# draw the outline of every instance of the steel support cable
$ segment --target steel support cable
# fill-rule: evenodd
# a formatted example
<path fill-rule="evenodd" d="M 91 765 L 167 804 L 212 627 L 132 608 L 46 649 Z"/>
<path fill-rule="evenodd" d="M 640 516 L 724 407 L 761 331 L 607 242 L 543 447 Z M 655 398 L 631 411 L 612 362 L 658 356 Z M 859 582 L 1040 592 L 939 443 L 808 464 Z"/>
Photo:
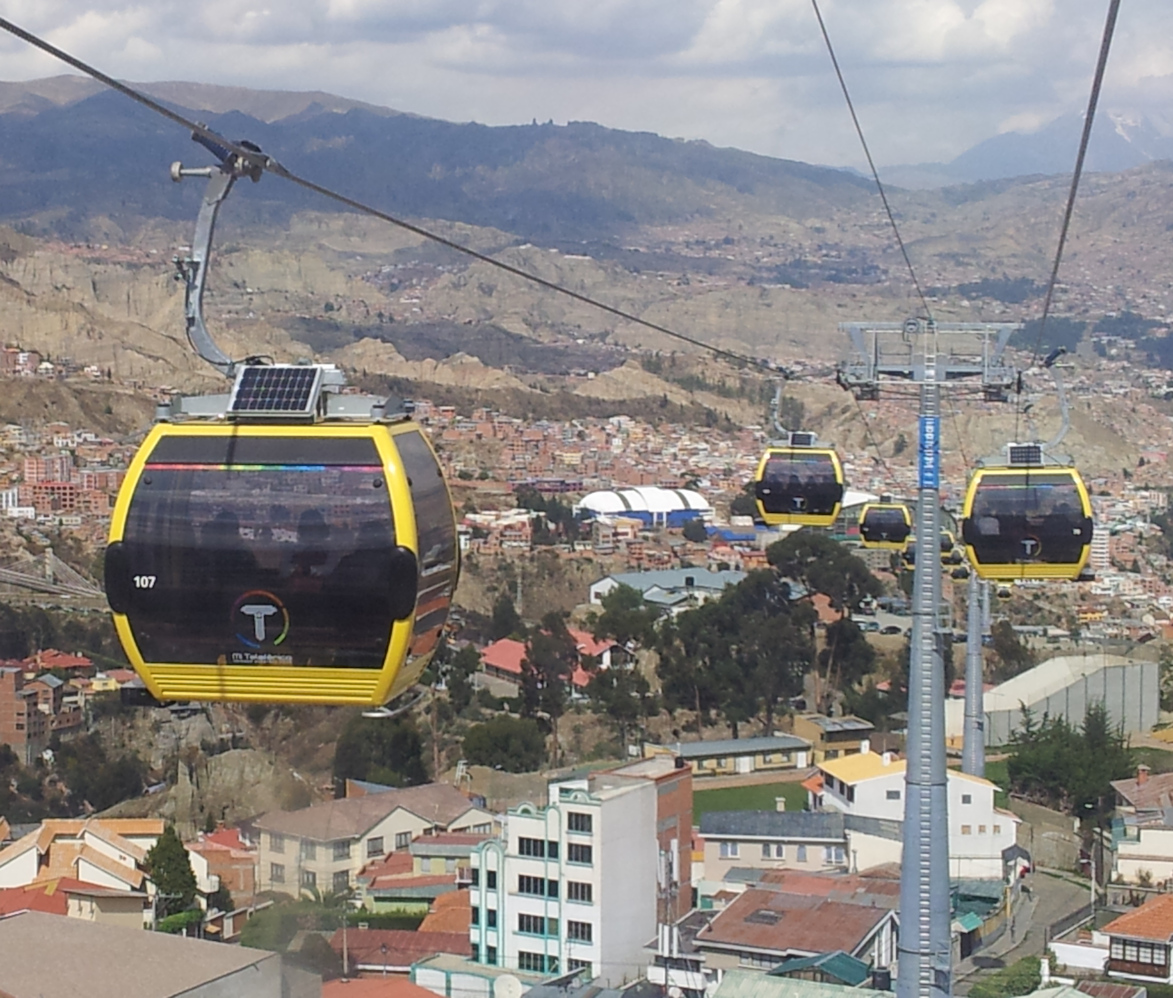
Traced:
<path fill-rule="evenodd" d="M 202 124 L 190 120 L 159 102 L 111 77 L 4 18 L 0 18 L 0 28 L 77 69 L 87 75 L 237 156 L 241 162 L 281 177 L 296 185 L 487 264 L 497 269 L 627 321 L 734 362 L 787 377 L 788 373 L 758 359 L 715 346 L 577 292 L 518 267 L 509 264 L 292 173 L 273 158 L 241 144 L 229 141 Z"/>
<path fill-rule="evenodd" d="M 818 4 L 818 0 L 811 0 L 820 29 L 859 139 L 900 250 L 925 312 L 925 317 L 931 321 L 933 316 L 925 294 L 921 287 L 896 221 L 873 159 L 842 72 Z"/>
<path fill-rule="evenodd" d="M 1081 175 L 1112 41 L 1120 0 L 1109 0 L 1109 7 L 1101 42 L 1100 49 L 1071 184 L 1066 205 L 1058 244 L 1044 300 L 1043 310 L 1029 366 L 1033 367 L 1040 349 L 1045 325 L 1052 302 Z"/>

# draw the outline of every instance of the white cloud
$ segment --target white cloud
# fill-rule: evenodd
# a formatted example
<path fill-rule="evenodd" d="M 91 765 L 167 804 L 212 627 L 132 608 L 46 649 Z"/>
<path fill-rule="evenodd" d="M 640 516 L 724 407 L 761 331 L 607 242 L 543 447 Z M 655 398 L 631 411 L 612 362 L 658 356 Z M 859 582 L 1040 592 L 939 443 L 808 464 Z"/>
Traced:
<path fill-rule="evenodd" d="M 181 79 L 279 89 L 320 89 L 442 118 L 493 123 L 586 119 L 616 127 L 648 130 L 815 162 L 861 165 L 862 158 L 808 0 L 280 0 L 0 0 L 0 13 L 122 79 Z M 881 163 L 947 159 L 999 131 L 1034 126 L 1085 104 L 1106 10 L 1104 0 L 821 0 L 822 11 L 874 153 Z M 1104 93 L 1104 106 L 1159 109 L 1173 93 L 1173 5 L 1164 0 L 1131 0 L 1122 9 Z M 0 40 L 5 78 L 24 79 L 60 73 L 63 67 L 12 38 Z"/>

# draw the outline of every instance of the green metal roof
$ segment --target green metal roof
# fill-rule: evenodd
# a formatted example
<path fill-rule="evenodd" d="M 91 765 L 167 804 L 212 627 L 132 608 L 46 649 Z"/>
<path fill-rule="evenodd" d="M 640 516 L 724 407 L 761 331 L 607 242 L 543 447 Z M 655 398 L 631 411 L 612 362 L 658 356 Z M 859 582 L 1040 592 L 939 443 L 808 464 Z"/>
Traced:
<path fill-rule="evenodd" d="M 953 925 L 957 926 L 962 932 L 971 932 L 981 927 L 983 923 L 983 919 L 979 915 L 971 911 L 959 913 L 953 920 Z"/>
<path fill-rule="evenodd" d="M 867 979 L 870 969 L 868 963 L 839 950 L 807 957 L 793 958 L 782 963 L 768 972 L 770 976 L 787 976 L 804 970 L 817 969 L 826 974 L 851 987 L 857 987 Z"/>

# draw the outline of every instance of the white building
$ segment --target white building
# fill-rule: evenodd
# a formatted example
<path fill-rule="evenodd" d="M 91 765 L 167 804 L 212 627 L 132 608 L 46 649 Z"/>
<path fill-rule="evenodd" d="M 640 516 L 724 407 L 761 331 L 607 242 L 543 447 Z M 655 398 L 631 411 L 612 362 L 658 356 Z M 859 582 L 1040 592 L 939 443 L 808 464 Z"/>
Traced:
<path fill-rule="evenodd" d="M 1003 879 L 1005 875 L 1003 852 L 1016 843 L 1017 815 L 994 806 L 995 783 L 954 770 L 947 771 L 948 804 L 949 874 L 952 879 Z M 823 762 L 813 785 L 808 781 L 813 808 L 841 811 L 847 815 L 898 822 L 903 821 L 906 762 L 890 755 L 867 752 Z M 852 856 L 851 868 L 863 870 L 883 862 L 900 861 L 899 842 L 882 836 L 869 837 L 853 835 L 850 848 L 861 855 Z"/>
<path fill-rule="evenodd" d="M 643 945 L 656 934 L 658 847 L 656 830 L 657 784 L 649 780 L 603 773 L 550 784 L 548 807 L 523 804 L 509 812 L 501 838 L 484 843 L 472 855 L 470 943 L 474 961 L 491 966 L 555 975 L 582 968 L 609 987 L 637 977 L 644 962 Z"/>

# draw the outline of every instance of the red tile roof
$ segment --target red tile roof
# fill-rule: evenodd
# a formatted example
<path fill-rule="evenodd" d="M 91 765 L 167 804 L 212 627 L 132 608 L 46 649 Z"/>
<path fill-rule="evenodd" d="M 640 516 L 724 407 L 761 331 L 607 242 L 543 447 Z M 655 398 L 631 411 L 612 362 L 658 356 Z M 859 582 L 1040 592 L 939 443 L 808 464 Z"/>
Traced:
<path fill-rule="evenodd" d="M 430 912 L 419 926 L 419 932 L 450 933 L 468 935 L 471 921 L 471 903 L 469 891 L 459 890 L 437 897 Z"/>
<path fill-rule="evenodd" d="M 494 668 L 520 676 L 522 669 L 521 665 L 526 653 L 526 647 L 525 643 L 508 638 L 504 638 L 490 644 L 481 652 L 481 659 L 485 666 Z"/>
<path fill-rule="evenodd" d="M 792 953 L 813 954 L 839 950 L 853 955 L 885 918 L 891 917 L 891 909 L 856 904 L 760 889 L 751 889 L 744 892 L 696 936 L 696 945 L 703 950 L 709 944 L 781 954 Z"/>
<path fill-rule="evenodd" d="M 239 830 L 235 828 L 220 828 L 210 833 L 203 833 L 200 837 L 201 842 L 236 850 L 251 851 L 249 846 L 241 839 Z"/>
<path fill-rule="evenodd" d="M 1167 943 L 1173 940 L 1173 894 L 1162 894 L 1152 898 L 1135 910 L 1119 917 L 1106 925 L 1101 931 L 1112 936 L 1151 940 Z"/>
<path fill-rule="evenodd" d="M 416 932 L 405 930 L 349 929 L 347 933 L 348 954 L 352 965 L 381 966 L 405 968 L 418 961 L 443 953 L 449 953 L 464 956 L 470 955 L 470 942 L 467 927 L 463 933 L 441 932 Z M 342 930 L 338 929 L 330 940 L 331 945 L 339 955 L 342 950 Z M 386 954 L 381 950 L 385 944 Z"/>
<path fill-rule="evenodd" d="M 93 886 L 72 878 L 62 877 L 51 880 L 39 882 L 23 887 L 0 889 L 0 916 L 26 910 L 36 911 L 64 916 L 67 914 L 67 891 L 74 889 L 89 889 Z"/>
<path fill-rule="evenodd" d="M 435 998 L 433 993 L 401 976 L 391 975 L 360 978 L 352 978 L 348 980 L 336 979 L 322 983 L 322 998 Z"/>
<path fill-rule="evenodd" d="M 66 669 L 79 669 L 92 667 L 93 663 L 88 657 L 66 653 L 55 649 L 44 649 L 25 659 L 23 664 L 32 665 L 45 670 L 57 668 Z"/>

